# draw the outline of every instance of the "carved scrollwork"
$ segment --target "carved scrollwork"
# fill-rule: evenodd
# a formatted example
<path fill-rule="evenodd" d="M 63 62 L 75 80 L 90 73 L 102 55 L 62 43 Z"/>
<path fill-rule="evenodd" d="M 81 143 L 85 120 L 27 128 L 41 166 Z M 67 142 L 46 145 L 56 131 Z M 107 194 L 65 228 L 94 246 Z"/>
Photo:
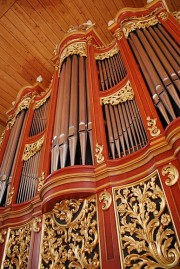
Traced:
<path fill-rule="evenodd" d="M 96 143 L 96 149 L 95 150 L 97 154 L 95 154 L 96 160 L 98 164 L 102 163 L 104 160 L 104 156 L 102 155 L 103 149 L 103 145 L 101 146 L 97 144 L 99 143 Z"/>
<path fill-rule="evenodd" d="M 146 27 L 152 26 L 158 23 L 159 22 L 157 18 L 155 17 L 157 16 L 150 16 L 152 17 L 147 18 L 149 17 L 143 17 L 145 18 L 141 17 L 140 19 L 138 18 L 134 19 L 134 20 L 123 23 L 123 27 L 122 27 L 125 37 L 128 38 L 130 32 L 131 32 L 137 29 L 148 28 Z"/>
<path fill-rule="evenodd" d="M 3 229 L 0 231 L 0 244 L 3 244 L 5 240 L 4 241 L 4 237 L 7 233 L 7 231 Z"/>
<path fill-rule="evenodd" d="M 31 144 L 26 144 L 25 147 L 23 155 L 23 158 L 21 158 L 25 161 L 26 161 L 37 153 L 41 148 L 43 144 L 44 140 L 44 134 L 39 140 Z"/>
<path fill-rule="evenodd" d="M 179 268 L 180 263 L 179 250 L 179 244 L 177 240 L 176 234 L 163 190 L 157 172 L 155 172 L 149 179 L 145 179 L 138 183 L 122 187 L 118 187 L 114 188 L 114 197 L 118 230 L 119 241 L 123 259 L 122 268 L 126 269 L 135 268 Z"/>
<path fill-rule="evenodd" d="M 85 56 L 87 55 L 86 50 L 86 43 L 84 42 L 75 42 L 71 44 L 66 47 L 65 48 L 62 52 L 60 58 L 60 67 L 61 65 L 65 58 L 66 58 L 71 55 L 75 54 L 79 54 L 81 56 Z"/>
<path fill-rule="evenodd" d="M 128 81 L 124 87 L 123 87 L 117 92 L 111 95 L 105 97 L 101 97 L 100 100 L 101 106 L 102 104 L 106 105 L 107 104 L 116 105 L 120 103 L 125 102 L 128 100 L 133 100 L 134 96 L 134 93 L 130 83 L 130 81 Z"/>
<path fill-rule="evenodd" d="M 102 53 L 99 54 L 95 56 L 95 59 L 98 60 L 103 60 L 107 58 L 109 58 L 113 56 L 119 52 L 119 50 L 118 46 L 113 47 L 110 51 L 109 51 Z"/>
<path fill-rule="evenodd" d="M 97 225 L 97 218 L 96 197 L 95 196 L 85 199 L 77 199 L 64 200 L 56 204 L 53 210 L 53 212 L 44 216 L 44 221 L 43 225 L 44 229 L 42 237 L 41 253 L 40 268 L 72 268 L 81 269 L 85 268 L 90 269 L 96 269 L 100 267 L 99 256 L 99 245 L 98 247 L 99 239 Z"/>
<path fill-rule="evenodd" d="M 0 138 L 0 146 L 2 143 L 4 138 L 5 132 L 7 130 L 4 130 L 1 135 Z"/>
<path fill-rule="evenodd" d="M 41 223 L 41 218 L 39 217 L 35 217 L 33 221 L 32 228 L 33 231 L 37 233 L 40 231 L 40 228 L 38 224 Z"/>
<path fill-rule="evenodd" d="M 178 21 L 180 22 L 180 11 L 176 11 L 171 13 L 174 18 Z"/>
<path fill-rule="evenodd" d="M 116 40 L 121 40 L 124 36 L 124 35 L 123 31 L 119 28 L 114 32 L 114 36 L 118 39 Z"/>
<path fill-rule="evenodd" d="M 34 109 L 38 109 L 40 107 L 46 102 L 49 97 L 51 93 L 50 90 L 44 97 L 43 99 L 42 97 L 42 99 L 35 102 L 34 105 Z"/>
<path fill-rule="evenodd" d="M 88 21 L 80 25 L 72 26 L 71 25 L 67 32 L 69 33 L 77 31 L 86 31 L 95 25 L 96 24 L 91 22 L 93 21 L 89 20 Z"/>
<path fill-rule="evenodd" d="M 102 210 L 106 210 L 109 209 L 110 206 L 112 202 L 112 197 L 110 193 L 105 190 L 100 194 L 99 199 L 100 202 L 103 201 Z"/>
<path fill-rule="evenodd" d="M 12 230 L 11 229 L 9 235 L 8 240 L 6 246 L 6 253 L 5 259 L 3 263 L 4 267 L 2 268 L 27 268 L 28 258 L 29 249 L 30 245 L 31 229 L 31 228 L 30 224 L 27 224 L 27 225 L 18 229 Z"/>
<path fill-rule="evenodd" d="M 168 179 L 165 180 L 165 184 L 168 186 L 172 186 L 177 182 L 179 177 L 179 173 L 176 167 L 170 163 L 169 164 L 163 167 L 162 171 L 162 175 L 165 176 L 168 174 Z"/>
<path fill-rule="evenodd" d="M 45 175 L 44 172 L 42 172 L 40 178 L 39 176 L 38 187 L 37 188 L 38 192 L 39 192 L 44 184 Z"/>
<path fill-rule="evenodd" d="M 168 16 L 169 16 L 168 12 L 161 12 L 158 16 L 159 19 L 160 17 L 163 21 L 167 20 Z"/>
<path fill-rule="evenodd" d="M 156 125 L 157 119 L 155 118 L 156 119 L 151 119 L 148 115 L 147 120 L 147 124 L 149 127 L 150 128 L 146 128 L 150 131 L 150 135 L 153 136 L 158 136 L 160 133 L 160 129 L 158 129 Z"/>
<path fill-rule="evenodd" d="M 14 192 L 14 187 L 12 187 L 8 195 L 7 201 L 6 204 L 7 206 L 11 205 Z"/>

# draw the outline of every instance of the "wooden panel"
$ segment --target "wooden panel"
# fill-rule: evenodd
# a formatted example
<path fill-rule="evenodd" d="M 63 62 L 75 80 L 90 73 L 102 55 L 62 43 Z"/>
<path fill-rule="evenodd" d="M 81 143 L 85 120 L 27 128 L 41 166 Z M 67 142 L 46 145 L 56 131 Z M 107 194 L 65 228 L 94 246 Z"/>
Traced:
<path fill-rule="evenodd" d="M 146 4 L 146 0 L 114 0 L 110 1 L 102 0 L 97 1 L 91 0 L 87 1 L 79 0 L 74 0 L 70 1 L 62 0 L 0 0 L 0 122 L 5 125 L 7 117 L 5 113 L 7 109 L 10 109 L 12 101 L 15 100 L 17 94 L 22 87 L 28 85 L 32 85 L 36 82 L 36 78 L 41 74 L 43 78 L 43 86 L 47 87 L 50 82 L 54 69 L 53 64 L 51 60 L 53 56 L 53 51 L 56 45 L 60 42 L 71 25 L 79 25 L 90 19 L 95 24 L 96 30 L 106 45 L 112 41 L 112 36 L 107 29 L 108 21 L 113 19 L 121 8 L 126 7 L 141 7 Z M 179 8 L 179 0 L 167 0 L 168 7 L 172 11 Z"/>

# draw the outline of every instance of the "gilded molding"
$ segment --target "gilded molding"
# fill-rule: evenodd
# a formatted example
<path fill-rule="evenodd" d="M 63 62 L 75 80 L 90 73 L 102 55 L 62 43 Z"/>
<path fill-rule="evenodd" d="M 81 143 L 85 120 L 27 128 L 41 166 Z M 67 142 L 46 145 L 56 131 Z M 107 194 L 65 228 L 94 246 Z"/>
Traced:
<path fill-rule="evenodd" d="M 37 190 L 39 192 L 43 186 L 44 184 L 45 175 L 44 172 L 42 172 L 40 177 L 39 178 Z"/>
<path fill-rule="evenodd" d="M 14 187 L 12 187 L 10 193 L 9 191 L 8 196 L 6 204 L 7 206 L 11 205 L 14 192 Z"/>
<path fill-rule="evenodd" d="M 95 56 L 95 59 L 98 60 L 104 60 L 104 59 L 112 57 L 119 52 L 119 49 L 117 45 L 110 50 L 106 52 L 102 53 L 99 54 Z"/>
<path fill-rule="evenodd" d="M 174 11 L 176 12 L 172 12 L 171 14 L 176 20 L 180 22 L 180 11 Z"/>
<path fill-rule="evenodd" d="M 156 125 L 157 119 L 155 118 L 156 119 L 151 119 L 148 115 L 147 120 L 147 124 L 149 127 L 150 128 L 146 128 L 150 131 L 150 135 L 154 137 L 154 136 L 158 136 L 160 133 L 160 129 L 158 129 Z"/>
<path fill-rule="evenodd" d="M 34 105 L 34 109 L 37 109 L 43 105 L 47 100 L 50 96 L 51 92 L 50 90 L 44 97 L 43 99 L 42 97 L 42 99 L 35 102 Z"/>
<path fill-rule="evenodd" d="M 38 233 L 40 230 L 40 228 L 38 224 L 41 223 L 41 218 L 39 217 L 35 217 L 33 221 L 32 228 L 33 232 Z"/>
<path fill-rule="evenodd" d="M 163 167 L 162 170 L 162 175 L 165 176 L 167 175 L 168 179 L 165 180 L 165 184 L 168 186 L 172 186 L 177 182 L 179 177 L 179 173 L 176 167 L 170 163 L 169 164 Z"/>
<path fill-rule="evenodd" d="M 61 52 L 60 59 L 60 66 L 61 66 L 65 58 L 66 58 L 71 55 L 76 54 L 80 55 L 81 56 L 87 56 L 86 49 L 86 43 L 84 42 L 75 42 L 71 44 L 64 48 L 65 49 Z"/>
<path fill-rule="evenodd" d="M 114 36 L 118 39 L 116 40 L 120 40 L 124 37 L 124 33 L 123 32 L 119 27 L 116 31 L 115 29 Z"/>
<path fill-rule="evenodd" d="M 98 154 L 95 154 L 96 160 L 98 164 L 102 163 L 104 160 L 104 156 L 102 155 L 103 149 L 103 145 L 101 146 L 97 144 L 99 143 L 96 143 L 96 147 L 95 152 Z"/>
<path fill-rule="evenodd" d="M 10 230 L 7 243 L 6 242 L 5 257 L 3 263 L 4 268 L 27 268 L 28 260 L 28 256 L 30 244 L 31 230 L 31 226 L 32 225 L 28 224 L 27 225 L 14 230 L 10 229 Z"/>
<path fill-rule="evenodd" d="M 167 20 L 168 16 L 169 16 L 168 12 L 161 12 L 158 16 L 159 19 L 160 17 L 163 21 Z"/>
<path fill-rule="evenodd" d="M 44 134 L 40 139 L 35 142 L 31 144 L 26 144 L 25 147 L 22 159 L 25 161 L 26 161 L 36 154 L 41 148 L 44 142 Z"/>
<path fill-rule="evenodd" d="M 109 209 L 110 206 L 112 202 L 112 197 L 110 193 L 105 190 L 100 194 L 99 199 L 100 203 L 101 202 L 103 201 L 102 210 L 106 210 Z"/>
<path fill-rule="evenodd" d="M 177 236 L 163 189 L 157 172 L 156 172 L 143 180 L 124 186 L 113 188 L 114 203 L 116 215 L 117 230 L 119 239 L 122 261 L 121 259 L 123 269 L 136 268 L 179 268 L 180 261 L 179 252 L 179 243 L 177 239 Z"/>
<path fill-rule="evenodd" d="M 3 244 L 5 240 L 4 237 L 7 233 L 7 231 L 3 229 L 2 229 L 0 233 L 0 244 Z"/>
<path fill-rule="evenodd" d="M 131 85 L 129 79 L 125 86 L 120 89 L 120 90 L 113 94 L 105 97 L 101 97 L 100 99 L 100 103 L 102 106 L 102 104 L 106 105 L 107 104 L 116 105 L 120 103 L 125 102 L 129 100 L 133 100 L 134 98 L 134 93 Z"/>
<path fill-rule="evenodd" d="M 126 38 L 128 38 L 130 32 L 131 32 L 137 29 L 144 29 L 154 25 L 160 22 L 158 20 L 156 17 L 157 16 L 151 16 L 150 18 L 146 16 L 147 17 L 141 17 L 140 19 L 138 18 L 134 18 L 134 20 L 123 23 L 122 28 L 123 31 Z"/>
<path fill-rule="evenodd" d="M 25 98 L 21 101 L 17 107 L 17 108 L 14 114 L 10 116 L 10 117 L 7 124 L 7 129 L 9 129 L 14 125 L 16 118 L 19 113 L 20 112 L 24 109 L 30 108 L 29 107 L 30 103 L 32 102 L 32 98 L 31 97 L 27 97 Z"/>
<path fill-rule="evenodd" d="M 40 269 L 47 268 L 75 268 L 79 269 L 84 268 L 88 268 L 95 269 L 100 268 L 99 253 L 99 238 L 97 224 L 97 205 L 96 196 L 92 196 L 85 199 L 75 199 L 63 200 L 55 205 L 52 213 L 44 215 L 41 248 Z"/>

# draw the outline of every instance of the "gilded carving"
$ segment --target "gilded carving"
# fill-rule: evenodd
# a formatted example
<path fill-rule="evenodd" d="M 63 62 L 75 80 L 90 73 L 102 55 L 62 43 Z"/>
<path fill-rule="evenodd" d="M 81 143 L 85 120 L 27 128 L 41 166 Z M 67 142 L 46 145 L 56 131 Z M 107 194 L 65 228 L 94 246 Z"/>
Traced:
<path fill-rule="evenodd" d="M 37 188 L 38 192 L 39 192 L 44 184 L 45 175 L 44 172 L 42 172 L 40 178 L 39 176 L 38 187 Z"/>
<path fill-rule="evenodd" d="M 9 192 L 6 204 L 7 206 L 11 205 L 14 192 L 14 187 L 12 187 L 10 192 Z"/>
<path fill-rule="evenodd" d="M 98 60 L 104 60 L 105 58 L 109 58 L 113 56 L 119 52 L 119 49 L 117 45 L 114 47 L 109 51 L 102 53 L 99 54 L 95 56 L 95 59 Z"/>
<path fill-rule="evenodd" d="M 5 133 L 6 130 L 4 130 L 1 135 L 0 138 L 0 146 L 2 144 Z"/>
<path fill-rule="evenodd" d="M 80 25 L 73 26 L 71 25 L 68 30 L 67 32 L 69 33 L 77 31 L 86 31 L 95 25 L 91 20 L 88 20 L 88 21 Z"/>
<path fill-rule="evenodd" d="M 5 259 L 3 263 L 4 267 L 2 268 L 27 268 L 28 258 L 29 249 L 30 245 L 31 229 L 31 228 L 30 224 L 25 225 L 27 226 L 21 227 L 19 229 L 11 230 L 10 231 L 5 251 Z"/>
<path fill-rule="evenodd" d="M 112 197 L 110 193 L 105 190 L 100 194 L 99 199 L 100 202 L 104 201 L 103 202 L 102 209 L 105 210 L 109 209 L 110 206 L 112 202 Z"/>
<path fill-rule="evenodd" d="M 10 117 L 7 124 L 7 129 L 9 129 L 14 125 L 16 118 L 20 111 L 23 111 L 21 110 L 29 108 L 30 102 L 31 104 L 32 99 L 31 97 L 27 97 L 25 98 L 21 101 L 17 107 L 17 108 L 14 114 L 10 116 Z"/>
<path fill-rule="evenodd" d="M 101 97 L 100 100 L 101 106 L 102 104 L 106 105 L 107 104 L 116 105 L 120 103 L 125 102 L 128 100 L 133 100 L 134 96 L 134 93 L 130 83 L 130 81 L 128 81 L 125 86 L 120 89 L 120 90 L 113 94 L 105 97 Z"/>
<path fill-rule="evenodd" d="M 122 30 L 119 28 L 114 32 L 114 36 L 118 39 L 116 40 L 121 40 L 122 39 L 124 35 Z"/>
<path fill-rule="evenodd" d="M 40 139 L 35 142 L 31 144 L 26 144 L 25 147 L 22 159 L 25 161 L 26 161 L 36 154 L 41 148 L 43 144 L 44 140 L 44 134 Z"/>
<path fill-rule="evenodd" d="M 3 244 L 5 240 L 4 241 L 4 236 L 7 234 L 6 230 L 2 229 L 0 233 L 0 244 Z"/>
<path fill-rule="evenodd" d="M 180 11 L 176 11 L 171 13 L 174 18 L 178 21 L 180 22 Z"/>
<path fill-rule="evenodd" d="M 156 125 L 157 119 L 155 118 L 156 119 L 151 119 L 148 115 L 147 120 L 147 124 L 149 127 L 150 128 L 146 128 L 150 131 L 150 135 L 153 136 L 158 136 L 160 133 L 160 129 L 158 129 Z"/>
<path fill-rule="evenodd" d="M 63 200 L 55 205 L 53 212 L 44 216 L 44 221 L 43 226 L 44 228 L 42 236 L 41 252 L 40 269 L 49 268 L 72 268 L 81 269 L 85 268 L 90 269 L 96 269 L 100 267 L 99 256 L 99 239 L 97 225 L 97 206 L 96 197 L 94 196 L 86 199 L 77 199 Z"/>
<path fill-rule="evenodd" d="M 97 154 L 95 154 L 96 160 L 98 164 L 102 163 L 104 160 L 104 156 L 102 155 L 103 149 L 103 145 L 101 146 L 97 144 L 99 143 L 96 143 L 96 149 L 95 150 Z"/>
<path fill-rule="evenodd" d="M 114 198 L 119 241 L 120 243 L 120 248 L 122 252 L 122 269 L 139 268 L 179 268 L 180 263 L 179 250 L 179 245 L 176 234 L 163 190 L 157 173 L 154 173 L 152 176 L 134 184 L 121 187 L 114 188 Z"/>
<path fill-rule="evenodd" d="M 160 17 L 163 21 L 166 20 L 167 20 L 168 16 L 168 12 L 161 12 L 158 16 L 159 19 Z"/>
<path fill-rule="evenodd" d="M 170 163 L 169 164 L 163 167 L 162 171 L 162 175 L 165 176 L 167 175 L 168 178 L 166 179 L 165 183 L 167 186 L 171 186 L 175 184 L 178 180 L 179 176 L 179 173 L 176 167 Z"/>
<path fill-rule="evenodd" d="M 35 217 L 33 221 L 32 228 L 33 231 L 37 233 L 40 231 L 39 223 L 41 223 L 41 218 L 39 217 Z"/>
<path fill-rule="evenodd" d="M 43 99 L 42 97 L 42 99 L 35 102 L 34 105 L 34 109 L 38 109 L 40 107 L 46 102 L 49 97 L 51 93 L 50 90 L 44 97 Z"/>
<path fill-rule="evenodd" d="M 75 54 L 79 54 L 81 56 L 85 56 L 87 55 L 86 50 L 86 43 L 84 42 L 75 42 L 71 44 L 66 47 L 65 47 L 60 56 L 60 67 L 61 65 L 65 58 L 66 58 L 71 55 Z"/>
<path fill-rule="evenodd" d="M 146 17 L 137 18 L 134 20 L 126 22 L 123 24 L 122 29 L 126 38 L 128 38 L 130 32 L 131 32 L 137 29 L 148 28 L 150 26 L 152 26 L 158 23 L 159 22 L 157 18 L 155 17 L 157 16 L 151 16 L 150 18 Z"/>

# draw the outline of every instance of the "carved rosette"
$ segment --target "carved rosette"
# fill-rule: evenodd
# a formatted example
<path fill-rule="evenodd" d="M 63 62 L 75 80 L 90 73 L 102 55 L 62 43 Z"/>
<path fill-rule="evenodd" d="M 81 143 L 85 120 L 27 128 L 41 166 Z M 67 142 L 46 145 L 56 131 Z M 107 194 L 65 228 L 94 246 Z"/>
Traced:
<path fill-rule="evenodd" d="M 119 28 L 114 32 L 114 36 L 118 39 L 116 40 L 121 40 L 124 36 L 124 35 L 123 31 Z"/>
<path fill-rule="evenodd" d="M 101 106 L 102 104 L 107 105 L 105 104 L 117 105 L 117 104 L 125 102 L 129 100 L 133 100 L 134 98 L 134 93 L 132 87 L 130 83 L 130 81 L 128 81 L 124 87 L 123 87 L 117 92 L 111 95 L 105 97 L 101 97 L 100 100 Z"/>
<path fill-rule="evenodd" d="M 97 142 L 96 145 L 96 150 L 95 148 L 96 154 L 95 155 L 97 163 L 99 164 L 103 162 L 104 161 L 104 157 L 102 153 L 103 151 L 103 144 L 101 147 Z"/>
<path fill-rule="evenodd" d="M 159 19 L 160 17 L 163 21 L 167 20 L 168 16 L 169 16 L 168 12 L 161 12 L 158 16 Z"/>
<path fill-rule="evenodd" d="M 156 125 L 157 119 L 155 118 L 156 119 L 151 119 L 148 115 L 147 120 L 147 125 L 150 127 L 146 128 L 150 131 L 150 135 L 154 137 L 154 136 L 158 136 L 160 133 L 160 129 L 158 129 Z"/>
<path fill-rule="evenodd" d="M 3 262 L 3 268 L 27 268 L 29 250 L 30 244 L 31 230 L 31 226 L 32 225 L 28 224 L 26 226 L 18 228 L 19 229 L 10 230 L 8 234 L 8 238 L 6 244 L 5 254 L 5 258 Z"/>
<path fill-rule="evenodd" d="M 74 268 L 79 269 L 88 268 L 95 269 L 100 267 L 99 254 L 99 240 L 97 224 L 97 206 L 96 197 L 94 196 L 86 199 L 77 199 L 63 200 L 55 205 L 53 212 L 44 216 L 44 221 L 43 225 L 44 229 L 42 237 L 40 267 L 41 269 L 48 268 Z"/>
<path fill-rule="evenodd" d="M 31 144 L 26 144 L 25 147 L 22 159 L 25 161 L 26 161 L 36 154 L 41 148 L 43 144 L 44 140 L 44 134 L 39 140 Z"/>
<path fill-rule="evenodd" d="M 84 42 L 75 42 L 71 44 L 66 47 L 65 48 L 62 52 L 60 58 L 60 66 L 61 66 L 65 58 L 66 58 L 71 55 L 76 54 L 80 55 L 81 56 L 87 56 L 86 49 L 86 43 Z"/>
<path fill-rule="evenodd" d="M 177 182 L 179 177 L 179 173 L 176 167 L 170 163 L 169 164 L 163 167 L 162 171 L 162 175 L 165 176 L 167 175 L 168 178 L 165 180 L 165 184 L 168 186 L 172 186 Z"/>
<path fill-rule="evenodd" d="M 119 49 L 117 45 L 114 47 L 109 51 L 102 53 L 96 55 L 95 58 L 97 60 L 103 60 L 107 58 L 113 57 L 115 55 L 119 52 Z"/>
<path fill-rule="evenodd" d="M 118 232 L 118 234 L 120 245 L 122 261 L 122 268 L 124 269 L 137 268 L 135 269 L 144 268 L 179 268 L 180 264 L 179 249 L 179 245 L 167 203 L 157 172 L 155 171 L 150 177 L 134 184 L 114 188 L 114 199 Z"/>

